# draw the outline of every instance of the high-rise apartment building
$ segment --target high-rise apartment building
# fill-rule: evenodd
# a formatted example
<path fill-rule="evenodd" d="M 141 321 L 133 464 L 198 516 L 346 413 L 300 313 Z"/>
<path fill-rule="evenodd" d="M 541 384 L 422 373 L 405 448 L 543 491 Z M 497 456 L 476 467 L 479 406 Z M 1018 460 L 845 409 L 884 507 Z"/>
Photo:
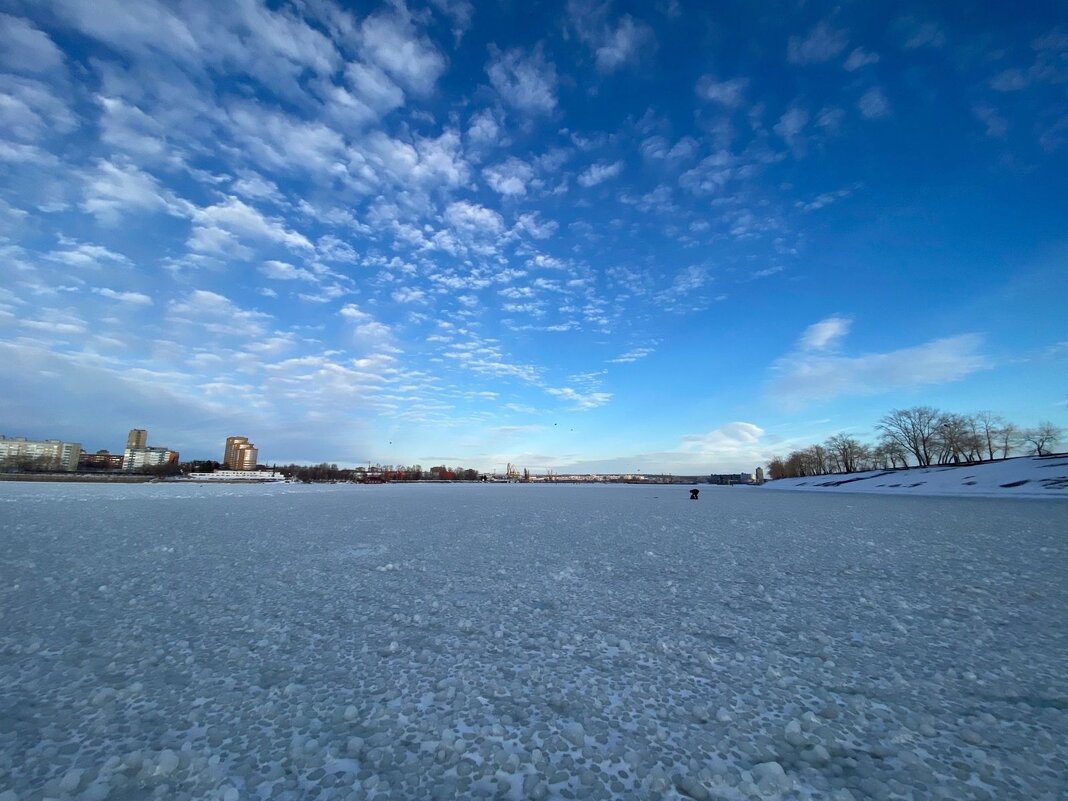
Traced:
<path fill-rule="evenodd" d="M 126 449 L 142 449 L 147 447 L 147 430 L 141 429 L 131 429 L 128 434 Z"/>
<path fill-rule="evenodd" d="M 258 450 L 245 436 L 232 436 L 227 438 L 224 453 L 224 467 L 233 470 L 253 470 L 257 467 Z"/>
<path fill-rule="evenodd" d="M 72 443 L 55 440 L 33 441 L 22 437 L 8 438 L 0 435 L 0 464 L 35 469 L 70 471 L 77 471 L 81 449 L 80 443 Z"/>

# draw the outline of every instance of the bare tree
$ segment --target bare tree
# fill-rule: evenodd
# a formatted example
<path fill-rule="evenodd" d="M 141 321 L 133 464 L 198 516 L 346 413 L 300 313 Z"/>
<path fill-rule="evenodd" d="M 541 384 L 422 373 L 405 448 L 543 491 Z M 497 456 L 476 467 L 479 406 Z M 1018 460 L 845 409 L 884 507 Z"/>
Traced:
<path fill-rule="evenodd" d="M 855 472 L 860 469 L 860 464 L 869 457 L 868 449 L 855 438 L 839 434 L 828 439 L 825 444 L 828 453 L 832 455 L 838 465 L 841 472 L 850 473 Z"/>
<path fill-rule="evenodd" d="M 980 460 L 981 443 L 971 418 L 963 415 L 947 413 L 942 415 L 936 427 L 934 446 L 939 464 L 968 462 Z"/>
<path fill-rule="evenodd" d="M 976 434 L 980 439 L 989 459 L 993 460 L 998 447 L 1000 432 L 1005 423 L 1004 419 L 991 411 L 979 411 L 971 417 Z"/>
<path fill-rule="evenodd" d="M 919 466 L 927 466 L 931 464 L 932 450 L 938 427 L 943 415 L 932 407 L 920 406 L 904 410 L 895 410 L 881 419 L 877 428 L 886 437 L 890 438 L 915 457 Z"/>
<path fill-rule="evenodd" d="M 1036 426 L 1022 432 L 1022 440 L 1032 447 L 1034 455 L 1041 456 L 1049 454 L 1051 450 L 1061 439 L 1064 431 L 1049 421 L 1043 421 Z"/>
<path fill-rule="evenodd" d="M 780 457 L 774 457 L 769 461 L 768 468 L 768 475 L 771 480 L 775 480 L 786 477 L 786 462 Z"/>

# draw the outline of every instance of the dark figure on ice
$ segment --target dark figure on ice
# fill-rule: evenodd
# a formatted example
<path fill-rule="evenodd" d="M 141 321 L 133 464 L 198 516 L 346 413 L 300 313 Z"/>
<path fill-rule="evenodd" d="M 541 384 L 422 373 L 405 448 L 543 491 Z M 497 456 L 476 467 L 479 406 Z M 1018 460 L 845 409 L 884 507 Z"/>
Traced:
<path fill-rule="evenodd" d="M 697 500 L 699 495 L 700 490 L 696 488 L 690 490 L 690 500 Z"/>

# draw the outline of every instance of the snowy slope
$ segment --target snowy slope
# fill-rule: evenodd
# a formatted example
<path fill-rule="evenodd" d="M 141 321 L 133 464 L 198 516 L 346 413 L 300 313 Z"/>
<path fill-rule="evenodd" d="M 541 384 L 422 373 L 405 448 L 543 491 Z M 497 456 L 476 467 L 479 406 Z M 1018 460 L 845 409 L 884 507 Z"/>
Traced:
<path fill-rule="evenodd" d="M 764 488 L 772 489 L 924 495 L 991 495 L 1001 497 L 1068 497 L 1068 453 L 1042 457 L 1024 457 L 995 462 L 963 466 L 940 466 L 890 471 L 873 471 L 778 480 L 765 484 Z"/>

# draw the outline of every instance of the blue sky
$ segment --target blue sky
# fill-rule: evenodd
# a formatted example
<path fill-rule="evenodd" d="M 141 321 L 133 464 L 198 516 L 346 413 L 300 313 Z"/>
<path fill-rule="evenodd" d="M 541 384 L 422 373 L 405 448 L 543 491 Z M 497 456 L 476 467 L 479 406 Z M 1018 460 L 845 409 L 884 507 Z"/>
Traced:
<path fill-rule="evenodd" d="M 88 449 L 121 448 L 131 426 L 190 458 L 220 457 L 226 435 L 247 434 L 266 460 L 502 467 L 507 461 L 533 469 L 698 473 L 751 469 L 775 455 L 843 431 L 867 437 L 889 409 L 925 403 L 961 412 L 990 409 L 1026 426 L 1045 420 L 1068 425 L 1068 316 L 1064 312 L 1068 251 L 1068 15 L 1061 4 L 741 3 L 480 3 L 374 4 L 87 0 L 0 3 L 0 363 L 5 364 L 0 434 L 77 439 Z"/>

